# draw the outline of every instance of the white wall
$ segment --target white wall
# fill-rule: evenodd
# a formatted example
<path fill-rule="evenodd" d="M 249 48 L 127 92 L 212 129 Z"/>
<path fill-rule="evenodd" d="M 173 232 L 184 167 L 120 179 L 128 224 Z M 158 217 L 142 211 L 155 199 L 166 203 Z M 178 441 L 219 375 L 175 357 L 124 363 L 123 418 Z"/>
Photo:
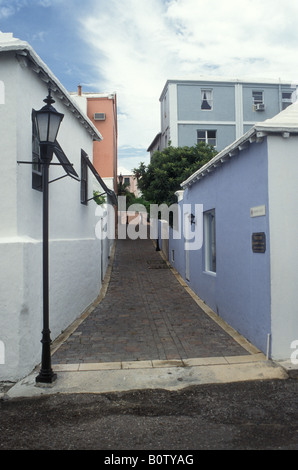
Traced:
<path fill-rule="evenodd" d="M 171 141 L 171 145 L 175 147 L 178 146 L 178 114 L 177 91 L 177 85 L 175 84 L 169 84 L 168 91 L 169 89 L 168 96 L 169 103 L 168 108 L 168 113 L 170 114 L 169 118 L 170 120 L 169 124 L 170 128 L 170 136 L 168 136 L 169 140 Z"/>
<path fill-rule="evenodd" d="M 292 136 L 288 139 L 271 135 L 268 139 L 269 159 L 269 189 L 270 229 L 271 271 L 271 303 L 272 325 L 272 358 L 276 360 L 280 359 L 289 360 L 292 352 L 291 345 L 292 341 L 298 340 L 298 298 L 297 294 L 298 278 L 298 252 L 297 248 L 298 226 L 298 191 L 297 186 L 298 164 L 298 137 Z"/>
<path fill-rule="evenodd" d="M 31 189 L 31 165 L 17 165 L 17 160 L 32 161 L 32 127 L 31 116 L 32 108 L 38 110 L 44 105 L 43 100 L 47 94 L 47 85 L 24 63 L 20 64 L 13 54 L 0 54 L 0 79 L 4 82 L 6 94 L 5 105 L 0 105 L 0 186 L 1 190 L 0 205 L 0 257 L 1 261 L 0 274 L 0 340 L 5 344 L 5 364 L 0 366 L 0 380 L 16 380 L 30 372 L 41 359 L 42 300 L 42 193 Z M 99 294 L 101 285 L 101 243 L 95 236 L 95 225 L 97 221 L 95 214 L 96 205 L 92 200 L 86 207 L 80 203 L 80 183 L 68 177 L 49 185 L 50 197 L 50 319 L 51 338 L 53 340 L 93 302 Z M 65 115 L 58 136 L 58 140 L 63 150 L 72 163 L 79 176 L 81 171 L 81 147 L 91 157 L 93 153 L 93 140 L 87 131 L 65 105 L 53 94 L 55 101 L 54 107 Z M 63 175 L 65 171 L 60 167 L 50 167 L 50 179 Z M 92 186 L 90 185 L 90 198 L 92 195 Z"/>
<path fill-rule="evenodd" d="M 5 104 L 0 104 L 0 139 L 1 185 L 0 212 L 1 216 L 0 231 L 0 237 L 9 236 L 15 236 L 17 231 L 17 220 L 16 209 L 17 197 L 15 173 L 17 165 L 15 157 L 16 153 L 17 137 L 15 127 L 11 126 L 11 122 L 15 122 L 17 110 L 16 95 L 16 78 L 10 66 L 10 60 L 8 56 L 4 56 L 1 60 L 0 79 L 4 83 L 5 93 Z"/>

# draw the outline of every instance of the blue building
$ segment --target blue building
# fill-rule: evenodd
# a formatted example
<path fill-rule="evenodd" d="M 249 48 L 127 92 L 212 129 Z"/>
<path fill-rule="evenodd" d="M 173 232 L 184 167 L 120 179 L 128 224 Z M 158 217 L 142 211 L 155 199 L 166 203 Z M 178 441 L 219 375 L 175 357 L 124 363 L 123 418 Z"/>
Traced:
<path fill-rule="evenodd" d="M 212 79 L 188 80 L 168 80 L 165 85 L 160 98 L 161 120 L 161 129 L 147 150 L 152 154 L 156 150 L 161 150 L 169 145 L 169 141 L 174 147 L 183 146 L 192 146 L 201 141 L 212 145 L 220 151 L 247 132 L 255 123 L 271 118 L 283 110 L 295 100 L 297 87 L 289 82 L 268 80 L 264 81 L 257 81 L 225 80 L 213 78 Z"/>
<path fill-rule="evenodd" d="M 194 292 L 218 315 L 254 345 L 274 360 L 290 360 L 294 345 L 298 350 L 298 252 L 297 247 L 298 225 L 298 192 L 297 188 L 298 162 L 298 103 L 290 106 L 273 118 L 254 125 L 250 130 L 223 150 L 182 184 L 182 191 L 179 191 L 180 207 L 189 204 L 193 215 L 191 219 L 193 232 L 197 224 L 202 224 L 202 245 L 191 251 L 185 249 L 185 238 L 177 236 L 179 225 L 170 230 L 169 249 L 169 260 Z M 195 218 L 195 205 L 200 205 L 202 209 Z M 181 227 L 183 222 L 181 214 Z"/>

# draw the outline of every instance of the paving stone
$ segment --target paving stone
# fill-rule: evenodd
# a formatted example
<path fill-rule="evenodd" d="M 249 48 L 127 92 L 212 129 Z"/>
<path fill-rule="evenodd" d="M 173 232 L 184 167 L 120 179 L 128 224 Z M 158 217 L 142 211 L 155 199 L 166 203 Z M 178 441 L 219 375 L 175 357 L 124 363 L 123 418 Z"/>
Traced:
<path fill-rule="evenodd" d="M 52 360 L 54 364 L 119 362 L 163 360 L 179 360 L 191 358 L 234 356 L 241 356 L 250 354 L 203 311 L 177 279 L 156 250 L 151 240 L 118 240 L 109 284 L 105 298 L 101 302 L 76 330 L 54 354 Z"/>

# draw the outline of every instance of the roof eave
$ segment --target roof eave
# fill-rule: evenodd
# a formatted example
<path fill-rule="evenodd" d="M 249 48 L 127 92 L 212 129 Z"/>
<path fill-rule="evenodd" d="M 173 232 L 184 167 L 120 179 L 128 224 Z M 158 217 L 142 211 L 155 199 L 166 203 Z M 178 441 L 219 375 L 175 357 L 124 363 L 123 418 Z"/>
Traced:
<path fill-rule="evenodd" d="M 149 146 L 147 150 L 147 152 L 151 152 L 150 151 L 155 145 L 159 140 L 161 136 L 161 132 L 157 134 Z"/>
<path fill-rule="evenodd" d="M 213 171 L 216 167 L 229 160 L 238 150 L 244 148 L 245 144 L 254 138 L 256 131 L 254 127 L 236 141 L 231 144 L 221 151 L 206 164 L 199 169 L 186 180 L 182 182 L 181 186 L 184 190 L 189 186 L 203 177 L 207 174 Z"/>
<path fill-rule="evenodd" d="M 206 164 L 189 177 L 188 179 L 181 183 L 181 187 L 185 189 L 193 184 L 197 181 L 213 171 L 219 166 L 227 161 L 234 156 L 239 154 L 239 152 L 248 147 L 248 145 L 254 142 L 261 143 L 265 137 L 271 134 L 281 135 L 286 138 L 293 134 L 298 134 L 298 126 L 292 125 L 285 126 L 277 125 L 268 125 L 261 123 L 259 123 L 254 126 L 246 133 L 243 136 L 221 151 Z"/>
<path fill-rule="evenodd" d="M 75 116 L 88 131 L 94 141 L 100 141 L 104 139 L 87 116 L 85 116 L 70 95 L 57 78 L 27 42 L 17 40 L 0 46 L 0 52 L 15 52 L 19 56 L 26 58 L 32 70 L 45 82 L 50 86 L 52 90 L 65 106 L 69 107 Z"/>

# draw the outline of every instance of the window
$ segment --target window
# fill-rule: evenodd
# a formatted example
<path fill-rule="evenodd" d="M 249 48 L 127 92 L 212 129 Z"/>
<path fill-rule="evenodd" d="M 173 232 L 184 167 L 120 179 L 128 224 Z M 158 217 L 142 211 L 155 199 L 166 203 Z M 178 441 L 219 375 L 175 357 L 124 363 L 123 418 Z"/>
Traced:
<path fill-rule="evenodd" d="M 292 98 L 292 92 L 282 92 L 282 110 L 286 109 L 287 107 L 293 103 Z"/>
<path fill-rule="evenodd" d="M 205 247 L 205 271 L 216 273 L 216 238 L 215 217 L 215 209 L 210 210 L 204 213 L 204 225 Z"/>
<path fill-rule="evenodd" d="M 87 205 L 88 203 L 88 170 L 86 158 L 84 157 L 84 153 L 82 150 L 81 155 L 81 204 Z"/>
<path fill-rule="evenodd" d="M 109 189 L 104 182 L 91 162 L 88 156 L 84 150 L 81 150 L 81 204 L 88 205 L 88 201 L 92 200 L 98 196 L 94 196 L 88 199 L 88 170 L 90 170 L 93 176 L 99 184 L 103 191 L 99 196 L 106 194 L 108 198 L 112 205 L 117 205 L 117 199 L 116 195 L 113 190 Z"/>
<path fill-rule="evenodd" d="M 125 177 L 124 180 L 124 184 L 129 186 L 130 184 L 130 178 L 129 177 Z"/>
<path fill-rule="evenodd" d="M 216 140 L 216 130 L 197 130 L 197 143 L 203 142 L 205 143 L 214 146 L 215 148 L 217 143 Z"/>
<path fill-rule="evenodd" d="M 79 181 L 79 177 L 75 170 L 74 170 L 73 166 L 70 162 L 59 144 L 56 139 L 54 149 L 54 153 L 58 160 L 60 164 L 63 168 L 67 176 L 68 176 L 78 181 Z"/>
<path fill-rule="evenodd" d="M 256 91 L 252 91 L 253 105 L 253 111 L 263 111 L 265 110 L 264 97 L 264 92 L 255 90 Z"/>
<path fill-rule="evenodd" d="M 264 95 L 263 91 L 252 91 L 253 103 L 254 105 L 263 104 L 264 104 Z"/>
<path fill-rule="evenodd" d="M 201 89 L 201 110 L 212 110 L 213 108 L 213 90 L 211 89 Z"/>
<path fill-rule="evenodd" d="M 35 112 L 33 109 L 32 114 L 32 163 L 33 161 L 32 168 L 32 188 L 39 191 L 43 192 L 42 175 L 42 170 L 40 162 L 40 150 L 37 130 L 35 116 Z"/>

